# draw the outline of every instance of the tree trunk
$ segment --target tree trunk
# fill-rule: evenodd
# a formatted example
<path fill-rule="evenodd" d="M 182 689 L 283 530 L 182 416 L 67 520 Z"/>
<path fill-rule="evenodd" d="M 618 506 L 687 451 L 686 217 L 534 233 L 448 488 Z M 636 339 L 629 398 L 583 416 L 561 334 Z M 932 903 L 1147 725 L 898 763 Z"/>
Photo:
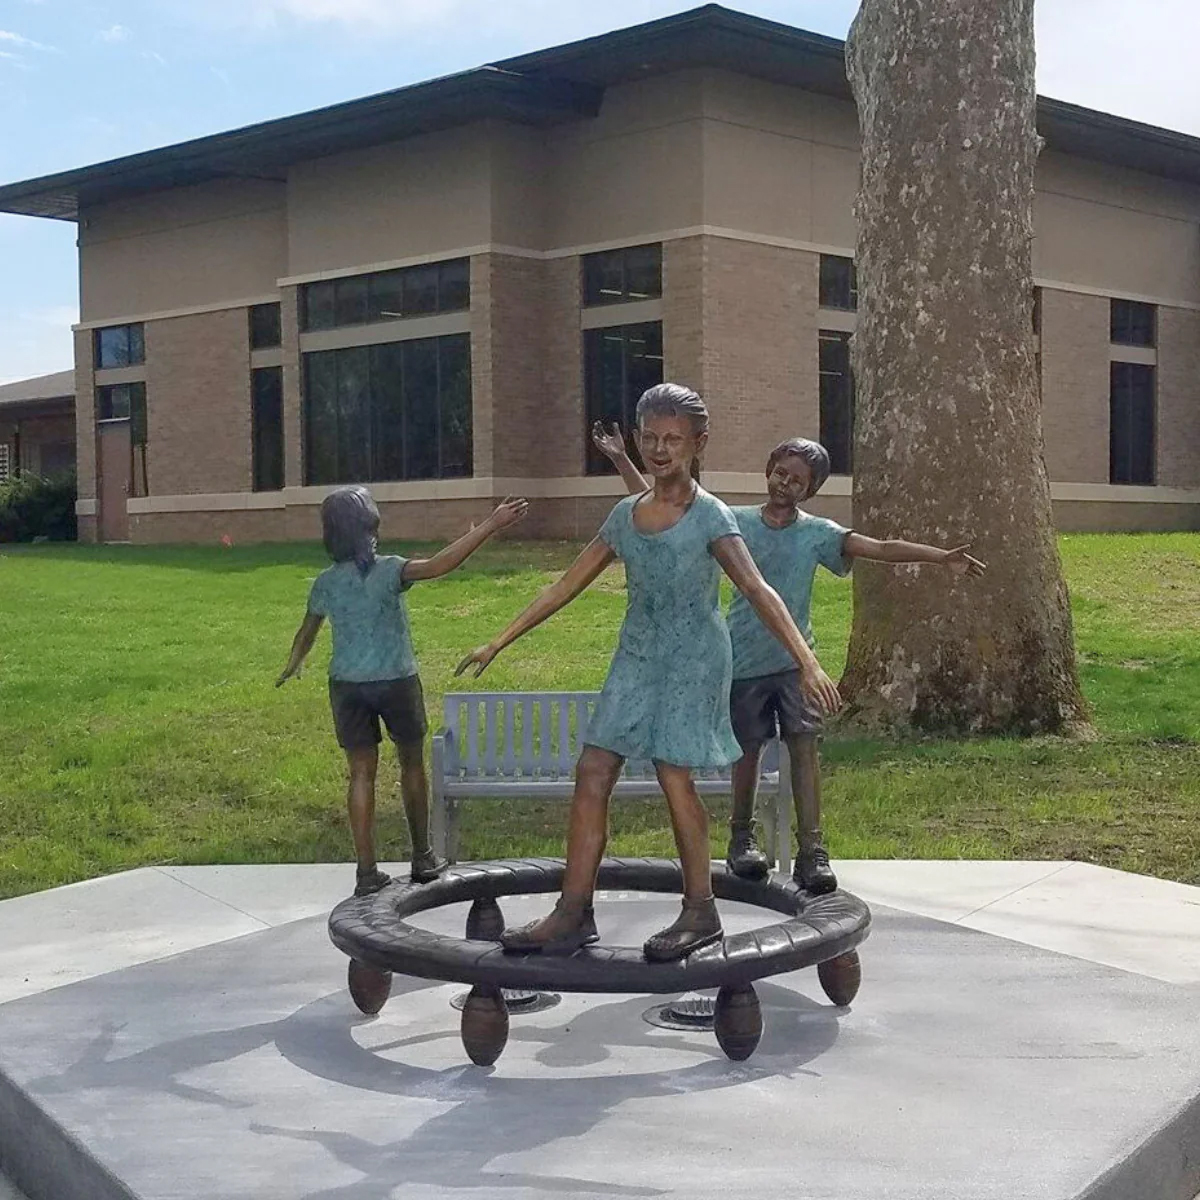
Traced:
<path fill-rule="evenodd" d="M 947 547 L 970 541 L 989 569 L 984 579 L 952 578 L 944 568 L 861 564 L 856 568 L 854 620 L 844 690 L 850 723 L 870 730 L 976 733 L 1067 732 L 1087 723 L 1087 710 L 1079 688 L 1068 599 L 1055 539 L 1043 443 L 1031 313 L 1034 170 L 1040 145 L 1035 126 L 1034 0 L 864 0 L 847 42 L 847 65 L 862 128 L 862 172 L 857 205 L 858 324 L 852 350 L 857 389 L 853 503 L 855 529 L 868 536 L 928 541 Z"/>

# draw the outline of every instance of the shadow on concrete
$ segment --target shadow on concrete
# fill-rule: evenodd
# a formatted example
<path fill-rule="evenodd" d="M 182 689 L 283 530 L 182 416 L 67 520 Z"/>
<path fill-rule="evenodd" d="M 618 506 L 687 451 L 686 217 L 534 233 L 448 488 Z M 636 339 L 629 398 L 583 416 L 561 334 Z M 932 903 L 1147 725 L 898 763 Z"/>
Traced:
<path fill-rule="evenodd" d="M 494 1162 L 562 1140 L 580 1138 L 625 1102 L 718 1089 L 772 1077 L 817 1073 L 805 1067 L 833 1046 L 838 1034 L 838 1010 L 773 984 L 758 984 L 766 1028 L 757 1055 L 742 1065 L 727 1061 L 710 1034 L 676 1034 L 647 1025 L 641 1014 L 664 997 L 637 996 L 591 1006 L 552 1026 L 513 1021 L 509 1042 L 537 1045 L 534 1060 L 543 1070 L 569 1072 L 598 1067 L 613 1057 L 613 1047 L 632 1048 L 648 1068 L 638 1073 L 514 1076 L 464 1065 L 456 1012 L 446 1005 L 444 1030 L 366 1047 L 355 1040 L 354 1029 L 371 1021 L 357 1016 L 344 992 L 326 995 L 282 1019 L 168 1041 L 121 1058 L 110 1057 L 119 1025 L 105 1026 L 82 1056 L 61 1072 L 32 1081 L 30 1091 L 42 1096 L 89 1088 L 128 1089 L 238 1110 L 248 1103 L 182 1082 L 180 1076 L 226 1062 L 273 1043 L 282 1057 L 298 1069 L 327 1081 L 379 1094 L 453 1105 L 395 1142 L 375 1144 L 338 1129 L 290 1129 L 253 1123 L 247 1129 L 256 1135 L 315 1143 L 360 1177 L 350 1184 L 303 1194 L 304 1200 L 387 1200 L 401 1184 L 492 1192 L 522 1189 L 557 1195 L 658 1196 L 665 1191 L 582 1178 L 497 1169 Z M 403 1062 L 404 1048 L 445 1038 L 451 1066 L 435 1070 Z M 390 1004 L 439 985 L 396 977 Z M 680 1052 L 688 1054 L 687 1066 L 670 1067 L 670 1059 Z"/>

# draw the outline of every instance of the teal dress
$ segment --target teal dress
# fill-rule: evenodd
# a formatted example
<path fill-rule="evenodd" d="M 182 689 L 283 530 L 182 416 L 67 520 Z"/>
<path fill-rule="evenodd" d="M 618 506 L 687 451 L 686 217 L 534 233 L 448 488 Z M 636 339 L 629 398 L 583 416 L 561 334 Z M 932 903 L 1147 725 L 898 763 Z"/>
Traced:
<path fill-rule="evenodd" d="M 723 767 L 742 757 L 730 723 L 729 700 L 732 661 L 730 637 L 719 606 L 720 568 L 709 548 L 719 538 L 741 536 L 734 516 L 724 503 L 699 487 L 694 503 L 677 523 L 661 533 L 640 533 L 633 524 L 633 508 L 641 496 L 628 496 L 615 506 L 598 535 L 625 562 L 627 582 L 627 607 L 615 656 L 584 742 L 625 757 L 699 769 Z"/>

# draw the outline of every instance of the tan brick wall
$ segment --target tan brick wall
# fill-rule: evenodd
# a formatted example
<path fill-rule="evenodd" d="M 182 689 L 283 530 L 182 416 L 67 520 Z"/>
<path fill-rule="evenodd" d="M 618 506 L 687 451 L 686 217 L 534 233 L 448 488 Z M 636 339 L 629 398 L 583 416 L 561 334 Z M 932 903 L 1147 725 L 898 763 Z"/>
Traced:
<path fill-rule="evenodd" d="M 707 266 L 706 246 L 711 239 L 699 236 L 666 242 L 663 247 L 663 324 L 664 380 L 689 386 L 704 395 L 706 387 L 704 352 L 704 291 Z"/>
<path fill-rule="evenodd" d="M 581 260 L 577 255 L 544 262 L 543 384 L 535 422 L 530 431 L 525 474 L 537 478 L 583 474 L 585 469 L 586 444 L 586 418 L 584 392 L 583 337 L 580 326 L 581 296 Z"/>
<path fill-rule="evenodd" d="M 1193 531 L 1200 530 L 1200 504 L 1165 504 L 1093 501 L 1060 501 L 1053 502 L 1054 525 L 1060 532 L 1108 532 Z"/>
<path fill-rule="evenodd" d="M 232 493 L 251 490 L 251 414 L 249 349 L 247 309 L 242 308 L 149 322 L 145 326 L 148 427 L 148 470 L 150 494 Z"/>
<path fill-rule="evenodd" d="M 705 466 L 718 470 L 751 471 L 762 469 L 771 449 L 787 436 L 818 437 L 818 393 L 817 286 L 819 258 L 816 254 L 706 236 L 704 264 L 703 391 L 712 413 L 712 433 Z"/>
<path fill-rule="evenodd" d="M 1047 467 L 1052 482 L 1109 482 L 1110 300 L 1046 288 L 1042 289 L 1041 344 L 1043 420 Z"/>
<path fill-rule="evenodd" d="M 1200 312 L 1161 306 L 1158 311 L 1157 424 L 1157 484 L 1164 486 L 1187 488 L 1200 488 Z"/>
<path fill-rule="evenodd" d="M 319 541 L 321 536 L 319 507 L 315 505 L 298 505 L 283 509 L 243 510 L 238 511 L 134 514 L 130 517 L 131 541 L 141 544 L 174 543 L 217 543 L 226 535 L 236 544 L 296 540 Z M 381 537 L 386 540 L 450 541 L 489 515 L 494 505 L 487 499 L 381 502 Z"/>
<path fill-rule="evenodd" d="M 285 482 L 286 486 L 299 486 L 303 484 L 302 419 L 302 375 L 299 342 L 299 287 L 289 286 L 281 290 L 282 400 L 284 435 L 284 462 Z"/>
<path fill-rule="evenodd" d="M 74 333 L 75 367 L 77 478 L 78 494 L 80 498 L 92 499 L 96 497 L 96 449 L 95 394 L 93 359 L 93 333 L 89 330 L 79 330 Z"/>

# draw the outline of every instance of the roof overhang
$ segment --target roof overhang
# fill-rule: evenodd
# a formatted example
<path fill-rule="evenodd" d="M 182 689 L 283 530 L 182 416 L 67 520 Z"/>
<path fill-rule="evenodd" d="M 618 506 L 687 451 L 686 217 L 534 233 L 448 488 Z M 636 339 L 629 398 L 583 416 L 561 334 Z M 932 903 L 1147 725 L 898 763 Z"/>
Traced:
<path fill-rule="evenodd" d="M 80 208 L 128 196 L 230 177 L 284 180 L 289 164 L 489 118 L 543 126 L 597 115 L 605 87 L 687 68 L 716 67 L 852 101 L 845 73 L 844 42 L 713 5 L 425 83 L 84 168 L 0 187 L 0 211 L 67 220 L 77 219 Z M 1200 139 L 1049 99 L 1038 98 L 1038 128 L 1051 150 L 1200 185 Z"/>

